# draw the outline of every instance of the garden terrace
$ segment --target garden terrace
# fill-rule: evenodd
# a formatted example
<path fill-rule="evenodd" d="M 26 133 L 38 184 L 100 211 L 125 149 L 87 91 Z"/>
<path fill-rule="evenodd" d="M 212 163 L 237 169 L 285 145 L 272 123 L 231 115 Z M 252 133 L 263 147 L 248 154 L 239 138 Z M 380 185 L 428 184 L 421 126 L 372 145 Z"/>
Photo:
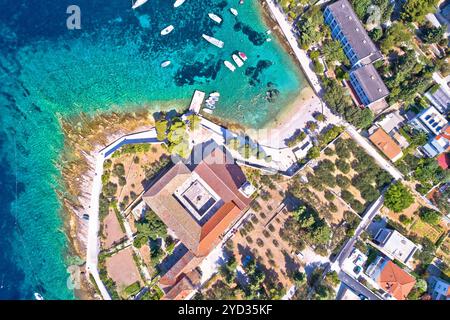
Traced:
<path fill-rule="evenodd" d="M 369 205 L 379 197 L 381 190 L 391 182 L 392 177 L 385 171 L 380 168 L 376 163 L 367 153 L 345 134 L 323 152 L 313 165 L 307 167 L 300 174 L 298 179 L 294 180 L 291 186 L 291 192 L 295 195 L 302 199 L 303 197 L 302 190 L 306 187 L 310 187 L 316 191 L 311 195 L 317 200 L 305 199 L 307 201 L 314 201 L 313 206 L 317 207 L 318 203 L 327 204 L 333 216 L 336 213 L 338 217 L 346 210 L 354 211 L 361 215 Z M 333 222 L 333 218 L 329 218 L 330 222 Z M 307 183 L 301 182 L 307 180 Z"/>

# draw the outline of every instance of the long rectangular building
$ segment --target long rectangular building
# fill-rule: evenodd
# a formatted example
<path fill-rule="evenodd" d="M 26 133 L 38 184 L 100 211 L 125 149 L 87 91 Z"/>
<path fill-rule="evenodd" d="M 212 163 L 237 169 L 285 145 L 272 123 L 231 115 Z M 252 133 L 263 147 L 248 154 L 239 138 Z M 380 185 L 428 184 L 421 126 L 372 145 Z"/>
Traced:
<path fill-rule="evenodd" d="M 383 99 L 389 95 L 389 91 L 381 78 L 379 74 L 373 65 L 369 64 L 350 71 L 350 82 L 352 86 L 356 92 L 362 104 L 370 107 L 370 105 L 379 101 Z"/>
<path fill-rule="evenodd" d="M 364 27 L 350 4 L 347 0 L 340 0 L 326 7 L 324 14 L 325 22 L 329 25 L 331 32 L 333 38 L 339 40 L 345 53 L 353 66 L 358 66 L 370 64 L 382 58 L 382 54 L 377 48 L 368 35 Z"/>

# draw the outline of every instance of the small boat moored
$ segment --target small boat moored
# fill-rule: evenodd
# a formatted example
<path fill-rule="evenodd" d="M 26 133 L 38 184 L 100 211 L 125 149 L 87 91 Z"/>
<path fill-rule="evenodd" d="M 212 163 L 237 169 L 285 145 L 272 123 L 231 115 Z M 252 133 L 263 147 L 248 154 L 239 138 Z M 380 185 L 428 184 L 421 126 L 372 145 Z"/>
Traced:
<path fill-rule="evenodd" d="M 186 0 L 176 0 L 173 6 L 175 7 L 173 8 L 176 8 L 182 5 Z"/>
<path fill-rule="evenodd" d="M 38 300 L 44 300 L 43 296 L 40 294 L 36 292 L 34 294 L 35 299 Z"/>
<path fill-rule="evenodd" d="M 230 71 L 234 72 L 236 69 L 236 67 L 229 61 L 225 60 L 224 63 L 224 64 Z"/>
<path fill-rule="evenodd" d="M 244 63 L 243 62 L 235 53 L 234 55 L 233 53 L 232 58 L 237 66 L 240 67 L 242 67 Z"/>
<path fill-rule="evenodd" d="M 172 32 L 174 30 L 174 26 L 173 25 L 169 25 L 169 26 L 165 28 L 161 31 L 161 35 L 163 35 L 163 36 L 168 34 Z"/>
<path fill-rule="evenodd" d="M 224 44 L 224 42 L 213 37 L 209 36 L 205 34 L 202 34 L 202 36 L 205 40 L 214 45 L 220 48 L 223 48 Z"/>
<path fill-rule="evenodd" d="M 248 58 L 245 53 L 241 52 L 238 52 L 239 57 L 244 61 L 246 61 Z"/>
<path fill-rule="evenodd" d="M 136 0 L 132 6 L 132 9 L 137 9 L 135 8 L 139 7 L 147 2 L 149 0 Z"/>
<path fill-rule="evenodd" d="M 217 15 L 213 13 L 208 13 L 209 18 L 216 22 L 216 23 L 220 24 L 222 22 L 222 18 Z"/>
<path fill-rule="evenodd" d="M 230 8 L 230 12 L 235 16 L 239 15 L 238 14 L 238 11 L 234 8 Z"/>
<path fill-rule="evenodd" d="M 163 62 L 162 62 L 160 66 L 163 68 L 164 68 L 170 65 L 171 63 L 172 62 L 168 60 Z"/>

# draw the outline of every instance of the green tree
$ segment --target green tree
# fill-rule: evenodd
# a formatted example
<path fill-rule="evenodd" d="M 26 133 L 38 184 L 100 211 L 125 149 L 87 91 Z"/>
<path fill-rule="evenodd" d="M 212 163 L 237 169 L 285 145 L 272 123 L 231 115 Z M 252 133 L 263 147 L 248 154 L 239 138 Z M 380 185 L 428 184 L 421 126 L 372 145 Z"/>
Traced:
<path fill-rule="evenodd" d="M 365 21 L 366 15 L 367 15 L 367 11 L 372 2 L 371 0 L 351 0 L 351 3 L 354 10 L 360 20 Z"/>
<path fill-rule="evenodd" d="M 333 64 L 337 62 L 341 62 L 343 64 L 348 65 L 349 63 L 348 59 L 343 50 L 339 41 L 335 40 L 329 40 L 324 43 L 323 48 L 323 53 L 327 62 L 331 64 Z"/>
<path fill-rule="evenodd" d="M 311 159 L 315 159 L 319 157 L 320 155 L 320 148 L 317 146 L 312 146 L 314 147 L 310 148 L 307 154 L 307 158 Z"/>
<path fill-rule="evenodd" d="M 384 53 L 388 52 L 395 47 L 412 44 L 413 35 L 404 24 L 398 22 L 391 25 L 387 31 L 383 40 L 382 39 L 381 48 Z"/>
<path fill-rule="evenodd" d="M 292 278 L 294 282 L 297 287 L 301 287 L 305 284 L 307 279 L 305 273 L 301 272 L 297 270 L 292 274 Z"/>
<path fill-rule="evenodd" d="M 156 121 L 155 126 L 155 127 L 157 134 L 157 139 L 160 141 L 162 141 L 166 139 L 166 135 L 168 126 L 168 121 L 164 119 L 163 119 Z"/>
<path fill-rule="evenodd" d="M 412 195 L 411 191 L 400 182 L 396 182 L 389 187 L 385 195 L 384 205 L 391 210 L 397 213 L 402 211 L 408 208 L 414 201 L 413 195 Z"/>
<path fill-rule="evenodd" d="M 402 10 L 401 16 L 403 20 L 410 22 L 414 22 L 421 23 L 423 22 L 425 17 L 428 13 L 432 13 L 436 11 L 437 3 L 438 5 L 439 0 L 407 0 L 404 4 Z"/>
<path fill-rule="evenodd" d="M 446 26 L 442 26 L 438 28 L 433 27 L 429 27 L 425 28 L 422 32 L 422 39 L 423 39 L 425 43 L 432 44 L 439 43 L 443 38 L 446 31 Z"/>
<path fill-rule="evenodd" d="M 441 220 L 442 216 L 439 212 L 436 211 L 426 207 L 422 207 L 419 211 L 419 215 L 421 219 L 425 222 L 435 226 L 439 224 Z"/>

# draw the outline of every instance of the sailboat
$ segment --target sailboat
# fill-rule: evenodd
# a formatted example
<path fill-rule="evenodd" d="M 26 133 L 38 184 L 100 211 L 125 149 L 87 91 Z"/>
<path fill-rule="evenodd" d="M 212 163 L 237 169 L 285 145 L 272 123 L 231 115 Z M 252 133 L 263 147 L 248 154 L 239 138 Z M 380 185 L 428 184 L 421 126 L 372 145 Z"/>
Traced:
<path fill-rule="evenodd" d="M 149 0 L 136 0 L 134 4 L 132 5 L 132 9 L 135 9 L 146 3 Z"/>

